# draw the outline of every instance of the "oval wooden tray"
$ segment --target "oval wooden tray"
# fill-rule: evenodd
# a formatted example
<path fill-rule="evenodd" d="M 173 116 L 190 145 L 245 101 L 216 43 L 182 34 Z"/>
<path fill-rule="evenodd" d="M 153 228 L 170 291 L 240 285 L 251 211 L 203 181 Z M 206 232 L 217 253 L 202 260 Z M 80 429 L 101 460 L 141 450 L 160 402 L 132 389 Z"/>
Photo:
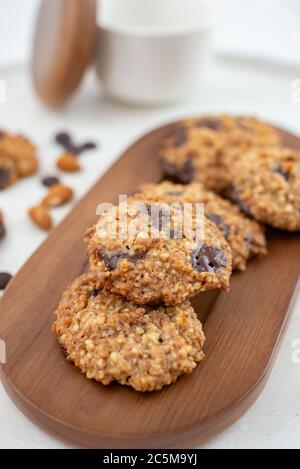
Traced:
<path fill-rule="evenodd" d="M 222 430 L 239 417 L 256 399 L 267 380 L 289 314 L 290 306 L 300 273 L 300 236 L 274 232 L 269 238 L 269 255 L 261 260 L 254 260 L 245 274 L 233 274 L 230 294 L 218 293 L 200 295 L 194 302 L 199 318 L 203 320 L 206 336 L 206 359 L 191 375 L 180 378 L 177 383 L 157 393 L 142 394 L 116 384 L 106 387 L 88 380 L 71 364 L 66 361 L 50 328 L 53 321 L 53 313 L 67 284 L 86 269 L 87 265 L 82 238 L 84 230 L 95 221 L 96 205 L 103 200 L 117 202 L 119 194 L 132 193 L 141 182 L 160 180 L 160 170 L 157 155 L 158 142 L 168 131 L 168 125 L 143 137 L 128 150 L 61 224 L 53 232 L 12 281 L 1 303 L 1 337 L 7 343 L 7 363 L 1 367 L 1 379 L 7 391 L 18 407 L 31 419 L 49 431 L 81 446 L 115 448 L 187 447 L 195 445 Z M 300 149 L 300 139 L 283 132 L 286 144 Z"/>

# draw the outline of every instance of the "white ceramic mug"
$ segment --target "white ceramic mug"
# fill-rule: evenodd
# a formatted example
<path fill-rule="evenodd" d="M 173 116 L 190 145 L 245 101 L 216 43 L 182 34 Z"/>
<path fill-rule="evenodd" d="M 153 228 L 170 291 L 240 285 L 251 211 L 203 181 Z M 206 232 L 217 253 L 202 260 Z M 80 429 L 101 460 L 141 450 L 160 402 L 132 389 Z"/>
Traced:
<path fill-rule="evenodd" d="M 178 100 L 194 93 L 200 84 L 204 69 L 211 51 L 210 43 L 212 24 L 211 0 L 100 0 L 99 14 L 96 63 L 98 75 L 106 93 L 120 100 L 146 104 L 157 104 Z"/>

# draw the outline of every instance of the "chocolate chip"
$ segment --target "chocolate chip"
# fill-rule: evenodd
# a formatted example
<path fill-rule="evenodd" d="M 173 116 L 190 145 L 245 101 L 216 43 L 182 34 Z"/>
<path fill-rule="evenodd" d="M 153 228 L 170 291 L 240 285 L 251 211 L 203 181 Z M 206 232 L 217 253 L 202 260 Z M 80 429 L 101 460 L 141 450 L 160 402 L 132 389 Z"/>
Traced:
<path fill-rule="evenodd" d="M 56 134 L 55 138 L 56 142 L 63 146 L 64 148 L 68 147 L 71 143 L 71 136 L 66 132 L 61 132 L 57 134 Z"/>
<path fill-rule="evenodd" d="M 222 217 L 216 214 L 207 214 L 207 216 L 210 220 L 216 224 L 225 237 L 227 237 L 229 234 L 230 230 L 229 226 L 225 223 Z"/>
<path fill-rule="evenodd" d="M 0 190 L 5 188 L 10 178 L 11 174 L 10 170 L 8 168 L 4 167 L 0 168 Z"/>
<path fill-rule="evenodd" d="M 96 143 L 92 142 L 87 142 L 83 144 L 79 145 L 76 145 L 72 138 L 70 134 L 66 132 L 59 132 L 55 137 L 56 142 L 61 145 L 64 149 L 66 151 L 74 154 L 75 155 L 79 155 L 83 152 L 89 150 L 95 149 L 97 147 Z"/>
<path fill-rule="evenodd" d="M 227 259 L 226 255 L 224 251 L 218 248 L 210 246 L 205 245 L 201 245 L 191 252 L 191 259 L 192 267 L 198 272 L 214 272 L 221 268 L 225 268 L 227 264 Z"/>
<path fill-rule="evenodd" d="M 130 254 L 122 252 L 115 252 L 111 254 L 106 253 L 102 254 L 101 253 L 101 258 L 103 261 L 105 265 L 109 270 L 113 270 L 117 268 L 119 264 L 122 260 L 127 260 L 132 263 L 135 264 L 137 261 L 145 258 L 145 254 L 141 253 Z"/>
<path fill-rule="evenodd" d="M 5 229 L 4 224 L 1 220 L 0 222 L 0 240 L 4 238 L 6 234 L 6 230 Z"/>
<path fill-rule="evenodd" d="M 272 170 L 274 173 L 278 173 L 279 174 L 287 181 L 289 180 L 290 174 L 288 171 L 284 170 L 284 169 L 281 165 L 277 165 L 273 167 Z"/>
<path fill-rule="evenodd" d="M 210 118 L 203 118 L 205 119 L 200 119 L 196 124 L 197 127 L 204 127 L 214 131 L 219 131 L 221 128 L 221 124 L 219 120 Z"/>
<path fill-rule="evenodd" d="M 102 294 L 103 290 L 103 288 L 98 288 L 100 289 L 95 288 L 89 292 L 89 296 L 90 298 L 98 296 Z"/>
<path fill-rule="evenodd" d="M 4 137 L 5 133 L 4 131 L 0 130 L 0 139 Z"/>
<path fill-rule="evenodd" d="M 0 272 L 0 290 L 4 290 L 12 278 L 12 275 L 6 272 Z"/>
<path fill-rule="evenodd" d="M 165 309 L 166 305 L 165 302 L 162 300 L 157 300 L 146 304 L 146 307 L 152 310 L 162 308 L 160 307 L 164 307 Z"/>
<path fill-rule="evenodd" d="M 43 178 L 41 182 L 46 187 L 50 187 L 56 184 L 59 184 L 60 182 L 59 178 L 55 176 L 47 176 Z"/>
<path fill-rule="evenodd" d="M 163 169 L 164 175 L 166 179 L 175 183 L 187 184 L 193 181 L 195 172 L 193 164 L 190 157 L 184 164 L 183 166 L 179 167 L 172 163 L 168 162 L 164 162 Z"/>
<path fill-rule="evenodd" d="M 239 207 L 245 215 L 251 218 L 253 217 L 253 216 L 250 209 L 247 205 L 241 198 L 239 193 L 235 186 L 233 184 L 225 190 L 223 195 L 226 197 L 232 199 L 230 200 L 239 206 Z"/>
<path fill-rule="evenodd" d="M 187 141 L 188 137 L 187 132 L 187 128 L 184 126 L 176 126 L 172 131 L 170 137 L 172 140 L 172 142 L 173 146 L 177 148 L 183 146 Z"/>
<path fill-rule="evenodd" d="M 93 142 L 88 142 L 82 145 L 77 148 L 77 152 L 78 151 L 80 152 L 76 154 L 78 154 L 83 152 L 84 151 L 92 150 L 96 148 L 97 148 L 97 144 Z"/>

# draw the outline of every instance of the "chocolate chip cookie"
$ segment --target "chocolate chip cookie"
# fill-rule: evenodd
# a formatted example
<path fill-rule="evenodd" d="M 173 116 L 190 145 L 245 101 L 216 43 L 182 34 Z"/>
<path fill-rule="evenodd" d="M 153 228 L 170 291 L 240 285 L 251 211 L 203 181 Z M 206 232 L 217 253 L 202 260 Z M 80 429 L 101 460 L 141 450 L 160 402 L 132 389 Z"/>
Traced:
<path fill-rule="evenodd" d="M 255 219 L 279 229 L 291 231 L 300 231 L 300 152 L 285 148 L 272 148 L 264 150 L 254 150 L 242 155 L 239 161 L 235 163 L 233 174 L 233 182 L 230 189 L 227 194 L 247 212 L 252 214 Z"/>
<path fill-rule="evenodd" d="M 108 288 L 114 293 L 119 294 L 138 304 L 152 304 L 158 301 L 170 305 L 179 304 L 189 297 L 203 291 L 221 288 L 228 290 L 232 266 L 232 257 L 230 248 L 223 235 L 213 222 L 206 218 L 199 217 L 191 203 L 192 210 L 183 213 L 178 205 L 171 209 L 168 205 L 145 203 L 132 199 L 126 204 L 122 204 L 107 211 L 100 215 L 97 225 L 88 230 L 85 238 L 91 269 L 106 278 Z M 183 224 L 183 218 L 189 222 Z"/>
<path fill-rule="evenodd" d="M 90 273 L 79 277 L 65 292 L 56 313 L 56 319 L 53 328 L 66 355 L 89 379 L 93 379 L 106 385 L 114 381 L 133 387 L 135 390 L 144 392 L 157 390 L 176 381 L 180 375 L 191 372 L 204 357 L 203 348 L 205 340 L 201 324 L 189 302 L 172 307 L 159 306 L 147 307 L 140 307 L 108 292 L 102 279 Z"/>
<path fill-rule="evenodd" d="M 233 269 L 245 270 L 247 263 L 252 257 L 264 255 L 267 253 L 266 244 L 266 240 L 263 227 L 257 222 L 246 217 L 238 207 L 215 193 L 208 190 L 199 183 L 193 183 L 186 185 L 175 184 L 167 181 L 160 184 L 145 184 L 141 186 L 140 193 L 135 196 L 137 198 L 163 202 L 171 204 L 175 202 L 186 203 L 203 203 L 205 206 L 205 213 L 207 217 L 217 225 L 226 239 L 232 251 L 233 263 Z"/>
<path fill-rule="evenodd" d="M 10 186 L 20 178 L 34 174 L 37 170 L 38 166 L 35 147 L 31 142 L 21 135 L 15 135 L 5 132 L 0 132 L 0 190 Z"/>
<path fill-rule="evenodd" d="M 172 182 L 185 184 L 195 181 L 202 182 L 210 189 L 221 191 L 227 186 L 231 179 L 231 166 L 240 154 L 254 146 L 276 146 L 280 144 L 280 138 L 278 132 L 268 125 L 254 118 L 248 117 L 233 117 L 225 115 L 219 116 L 187 119 L 171 127 L 169 134 L 162 143 L 160 151 L 164 177 Z"/>

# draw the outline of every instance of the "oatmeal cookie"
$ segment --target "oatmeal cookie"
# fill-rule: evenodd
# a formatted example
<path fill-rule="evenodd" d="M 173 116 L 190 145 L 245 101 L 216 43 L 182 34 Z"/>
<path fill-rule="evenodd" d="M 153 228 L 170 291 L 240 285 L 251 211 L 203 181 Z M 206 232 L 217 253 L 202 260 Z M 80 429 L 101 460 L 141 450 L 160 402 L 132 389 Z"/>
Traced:
<path fill-rule="evenodd" d="M 65 292 L 56 313 L 56 319 L 53 328 L 68 359 L 76 364 L 88 378 L 96 380 L 104 385 L 116 381 L 123 385 L 131 386 L 138 391 L 153 391 L 175 382 L 180 375 L 191 372 L 204 357 L 203 348 L 205 340 L 201 324 L 189 302 L 173 307 L 153 306 L 153 308 L 137 306 L 105 290 L 104 280 L 90 273 L 79 277 Z"/>
<path fill-rule="evenodd" d="M 238 159 L 239 155 L 254 146 L 276 146 L 280 145 L 280 138 L 278 132 L 268 125 L 254 118 L 248 117 L 233 117 L 224 115 L 208 117 L 187 119 L 174 125 L 162 143 L 160 151 L 164 177 L 172 182 L 185 184 L 195 181 L 202 182 L 210 189 L 221 191 L 227 186 L 231 179 L 231 167 L 234 161 Z"/>
<path fill-rule="evenodd" d="M 233 178 L 233 182 L 230 190 L 226 193 L 247 212 L 252 214 L 255 219 L 279 229 L 291 231 L 300 231 L 300 152 L 290 149 L 285 148 L 277 149 L 272 148 L 264 150 L 253 150 L 243 155 L 234 167 Z"/>
<path fill-rule="evenodd" d="M 19 179 L 19 178 L 28 176 L 34 174 L 37 170 L 38 166 L 35 147 L 24 137 L 20 135 L 14 135 L 4 132 L 0 132 L 0 190 L 5 188 L 11 185 Z"/>
<path fill-rule="evenodd" d="M 257 222 L 246 217 L 238 207 L 215 193 L 206 189 L 201 183 L 193 183 L 186 185 L 175 184 L 167 181 L 158 184 L 145 184 L 141 186 L 140 193 L 134 197 L 161 202 L 165 202 L 171 204 L 175 202 L 186 203 L 203 203 L 206 216 L 218 226 L 231 248 L 233 260 L 233 269 L 245 270 L 247 263 L 252 257 L 264 255 L 267 253 L 266 244 L 266 240 L 263 227 Z"/>
<path fill-rule="evenodd" d="M 119 294 L 138 304 L 149 304 L 160 300 L 169 305 L 179 304 L 189 297 L 203 291 L 221 288 L 228 290 L 232 266 L 232 258 L 231 251 L 224 237 L 215 224 L 208 219 L 199 218 L 193 209 L 186 218 L 190 223 L 183 227 L 183 217 L 181 206 L 171 210 L 167 204 L 145 204 L 138 200 L 131 199 L 128 204 L 122 204 L 107 211 L 100 215 L 97 225 L 88 230 L 85 238 L 91 269 L 106 277 L 108 288 L 114 293 Z M 123 221 L 127 219 L 127 226 Z"/>

